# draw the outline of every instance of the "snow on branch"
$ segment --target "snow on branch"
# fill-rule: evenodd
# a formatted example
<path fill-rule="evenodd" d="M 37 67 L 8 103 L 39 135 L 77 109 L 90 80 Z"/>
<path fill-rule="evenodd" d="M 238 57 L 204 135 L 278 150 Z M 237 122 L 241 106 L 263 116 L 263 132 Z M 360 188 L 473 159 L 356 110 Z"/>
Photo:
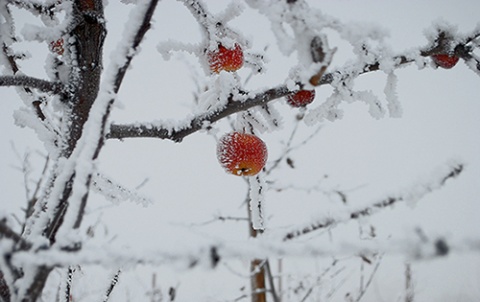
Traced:
<path fill-rule="evenodd" d="M 335 217 L 326 217 L 313 222 L 311 222 L 299 228 L 289 232 L 283 236 L 283 241 L 287 241 L 310 233 L 322 229 L 329 228 L 341 223 L 345 223 L 378 213 L 382 210 L 401 202 L 414 202 L 421 199 L 427 194 L 442 187 L 448 179 L 457 177 L 463 170 L 464 166 L 463 164 L 454 162 L 442 168 L 442 170 L 437 172 L 430 180 L 424 183 L 415 185 L 401 193 L 393 196 L 388 196 L 369 206 L 351 211 Z"/>
<path fill-rule="evenodd" d="M 280 86 L 257 94 L 242 101 L 234 101 L 230 98 L 227 104 L 221 110 L 210 112 L 206 112 L 187 120 L 180 125 L 175 127 L 168 127 L 160 125 L 150 124 L 141 124 L 121 125 L 111 124 L 110 131 L 107 135 L 107 139 L 119 139 L 139 137 L 151 137 L 163 139 L 168 139 L 177 142 L 181 142 L 183 138 L 202 129 L 207 125 L 211 124 L 223 118 L 238 112 L 244 111 L 255 106 L 261 106 L 271 101 L 292 93 L 286 86 Z"/>
<path fill-rule="evenodd" d="M 320 244 L 313 242 L 283 242 L 273 241 L 264 235 L 256 239 L 227 241 L 220 242 L 216 240 L 189 249 L 183 248 L 176 249 L 172 246 L 153 250 L 122 248 L 109 245 L 84 245 L 81 250 L 70 252 L 54 249 L 38 251 L 34 254 L 22 251 L 12 255 L 13 263 L 25 265 L 29 264 L 65 267 L 73 263 L 80 265 L 99 265 L 107 268 L 136 265 L 140 264 L 157 266 L 164 265 L 182 265 L 189 268 L 199 266 L 215 268 L 220 261 L 235 259 L 257 259 L 295 257 L 339 257 L 357 255 L 374 255 L 380 253 L 388 255 L 399 255 L 409 260 L 418 261 L 441 257 L 451 254 L 480 253 L 480 238 L 463 238 L 449 239 L 441 235 L 430 238 L 413 233 L 402 239 L 372 240 L 359 240 L 346 242 L 338 241 L 330 245 Z"/>
<path fill-rule="evenodd" d="M 258 175 L 255 177 L 251 177 L 248 179 L 249 185 L 249 206 L 250 216 L 249 214 L 251 225 L 254 230 L 264 230 L 266 222 L 265 205 L 265 189 L 266 183 L 263 175 Z"/>
<path fill-rule="evenodd" d="M 93 190 L 105 196 L 109 200 L 115 203 L 118 203 L 124 200 L 129 200 L 142 205 L 147 206 L 153 203 L 153 201 L 146 197 L 142 196 L 138 193 L 129 189 L 128 189 L 112 180 L 104 175 L 98 173 L 93 176 L 92 180 Z"/>
<path fill-rule="evenodd" d="M 158 123 L 111 124 L 109 133 L 105 134 L 107 139 L 116 139 L 148 137 L 171 140 L 177 142 L 181 142 L 183 138 L 200 130 L 207 126 L 235 113 L 241 112 L 256 106 L 261 106 L 295 92 L 284 85 L 256 93 L 249 93 L 246 99 L 238 102 L 230 98 L 223 108 L 197 115 L 182 122 L 175 126 Z M 392 116 L 397 116 L 401 113 L 394 89 L 396 78 L 392 71 L 400 66 L 415 62 L 420 58 L 427 57 L 438 53 L 450 51 L 447 47 L 445 42 L 433 41 L 429 46 L 401 55 L 397 55 L 370 63 L 350 64 L 323 74 L 320 79 L 315 82 L 316 86 L 329 85 L 340 85 L 362 74 L 388 69 L 389 79 L 387 83 L 386 91 L 389 104 L 389 111 Z M 480 69 L 479 59 L 473 56 L 471 42 L 477 38 L 468 36 L 455 46 L 455 53 L 461 57 L 475 70 Z"/>
<path fill-rule="evenodd" d="M 18 245 L 19 249 L 23 249 L 26 250 L 32 247 L 31 243 L 27 242 L 23 237 L 10 228 L 7 224 L 5 219 L 1 219 L 3 220 L 0 220 L 0 238 L 4 237 L 10 239 L 15 243 Z"/>
<path fill-rule="evenodd" d="M 28 76 L 17 75 L 15 76 L 0 76 L 0 86 L 19 86 L 38 89 L 44 92 L 49 92 L 57 94 L 63 93 L 65 87 L 62 83 L 58 82 L 52 82 Z"/>
<path fill-rule="evenodd" d="M 40 2 L 29 0 L 30 1 L 20 0 L 7 0 L 7 4 L 15 5 L 16 7 L 27 10 L 33 13 L 34 14 L 38 14 L 51 15 L 53 9 L 57 4 L 61 3 L 61 0 L 57 0 L 57 2 L 52 4 L 48 5 L 43 4 Z"/>
<path fill-rule="evenodd" d="M 77 229 L 81 224 L 88 196 L 88 191 L 95 168 L 94 162 L 97 158 L 104 143 L 104 136 L 107 120 L 111 111 L 112 106 L 123 79 L 140 43 L 151 25 L 150 22 L 156 7 L 158 0 L 152 0 L 137 6 L 131 13 L 129 23 L 127 23 L 124 39 L 117 49 L 118 52 L 108 69 L 106 79 L 101 83 L 100 92 L 93 105 L 89 113 L 88 119 L 85 123 L 83 133 L 78 141 L 74 150 L 67 163 L 68 167 L 60 176 L 66 179 L 72 179 L 73 183 L 71 197 L 68 204 L 68 212 L 56 215 L 63 220 L 63 231 L 67 232 L 71 229 Z"/>

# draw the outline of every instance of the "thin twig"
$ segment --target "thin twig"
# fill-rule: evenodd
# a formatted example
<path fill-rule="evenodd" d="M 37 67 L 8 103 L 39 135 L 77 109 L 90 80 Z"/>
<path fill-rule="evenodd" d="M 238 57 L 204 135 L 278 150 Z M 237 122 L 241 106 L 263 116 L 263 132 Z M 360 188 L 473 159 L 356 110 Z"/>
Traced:
<path fill-rule="evenodd" d="M 414 300 L 414 288 L 412 275 L 411 264 L 406 262 L 405 267 L 405 302 L 413 302 Z"/>
<path fill-rule="evenodd" d="M 72 287 L 73 275 L 74 275 L 76 270 L 75 267 L 71 266 L 68 267 L 68 268 L 66 284 L 65 293 L 65 300 L 66 302 L 70 302 L 73 301 L 72 294 Z"/>
<path fill-rule="evenodd" d="M 107 290 L 107 291 L 103 300 L 103 302 L 107 302 L 109 299 L 113 290 L 118 283 L 121 270 L 118 270 L 112 279 L 109 287 Z"/>
<path fill-rule="evenodd" d="M 272 295 L 273 302 L 280 302 L 279 298 L 276 291 L 273 279 L 273 277 L 268 259 L 267 258 L 265 265 L 265 269 L 266 275 L 267 275 L 271 293 Z"/>
<path fill-rule="evenodd" d="M 364 287 L 362 288 L 360 293 L 359 294 L 359 295 L 355 301 L 355 302 L 359 302 L 362 298 L 366 292 L 370 285 L 381 263 L 381 261 L 383 257 L 383 255 L 380 255 L 377 260 L 372 272 L 371 273 Z"/>
<path fill-rule="evenodd" d="M 362 209 L 351 212 L 345 216 L 345 218 L 340 220 L 331 218 L 325 218 L 311 223 L 299 229 L 287 233 L 283 238 L 284 241 L 290 240 L 310 233 L 314 231 L 327 228 L 335 225 L 339 223 L 344 223 L 353 220 L 359 219 L 363 217 L 370 216 L 385 208 L 390 207 L 400 202 L 404 202 L 406 199 L 410 198 L 407 191 L 406 195 L 390 196 L 385 198 L 380 201 L 373 204 Z M 424 184 L 424 191 L 418 194 L 417 198 L 423 197 L 424 195 L 442 187 L 448 179 L 457 177 L 463 170 L 463 164 L 456 164 L 452 167 L 449 167 L 449 169 L 445 176 L 440 177 L 439 179 L 430 183 Z"/>

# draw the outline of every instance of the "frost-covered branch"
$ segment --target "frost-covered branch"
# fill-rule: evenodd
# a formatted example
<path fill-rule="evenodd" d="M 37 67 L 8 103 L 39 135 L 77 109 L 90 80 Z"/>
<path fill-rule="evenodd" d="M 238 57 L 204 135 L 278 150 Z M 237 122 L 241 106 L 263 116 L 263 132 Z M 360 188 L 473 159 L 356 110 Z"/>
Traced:
<path fill-rule="evenodd" d="M 81 265 L 98 265 L 108 268 L 140 264 L 145 265 L 182 265 L 192 268 L 198 265 L 214 268 L 220 261 L 234 259 L 244 259 L 242 260 L 293 257 L 339 257 L 357 255 L 375 255 L 380 254 L 402 256 L 411 261 L 418 261 L 441 257 L 451 254 L 457 254 L 480 253 L 480 237 L 474 238 L 450 238 L 441 235 L 430 238 L 419 238 L 418 234 L 413 233 L 402 239 L 370 240 L 343 241 L 337 240 L 331 244 L 318 244 L 318 242 L 285 242 L 273 241 L 265 236 L 254 239 L 218 241 L 214 239 L 209 243 L 189 249 L 167 246 L 162 249 L 148 250 L 139 248 L 138 250 L 124 249 L 109 245 L 86 245 L 80 250 L 73 252 L 66 252 L 54 249 L 39 251 L 33 255 L 27 252 L 21 252 L 14 254 L 12 259 L 14 263 L 54 266 L 63 267 L 75 262 Z"/>
<path fill-rule="evenodd" d="M 462 172 L 464 167 L 463 164 L 455 163 L 446 167 L 433 179 L 425 183 L 420 186 L 416 185 L 410 189 L 406 190 L 402 193 L 397 195 L 389 196 L 369 206 L 340 215 L 337 217 L 327 217 L 310 223 L 304 226 L 289 232 L 282 237 L 284 241 L 290 240 L 310 233 L 322 229 L 332 227 L 340 223 L 345 223 L 349 221 L 358 219 L 375 214 L 384 209 L 392 206 L 400 202 L 409 202 L 418 200 L 427 194 L 442 187 L 448 179 L 457 177 Z"/>
<path fill-rule="evenodd" d="M 118 270 L 114 276 L 113 277 L 108 288 L 104 297 L 103 302 L 105 302 L 109 301 L 111 294 L 113 291 L 113 290 L 118 283 L 121 271 L 122 270 Z"/>
<path fill-rule="evenodd" d="M 154 202 L 150 199 L 141 195 L 133 190 L 126 188 L 120 184 L 115 182 L 111 179 L 99 173 L 93 175 L 92 180 L 93 190 L 101 194 L 106 198 L 114 203 L 118 203 L 125 200 L 129 200 L 138 204 L 145 206 L 148 206 Z"/>
<path fill-rule="evenodd" d="M 187 136 L 207 127 L 212 124 L 226 117 L 239 112 L 245 111 L 253 107 L 266 105 L 270 102 L 293 93 L 295 93 L 285 85 L 257 93 L 253 96 L 241 101 L 235 101 L 231 98 L 224 107 L 216 111 L 203 113 L 180 123 L 176 126 L 166 125 L 159 123 L 114 124 L 110 125 L 110 131 L 106 134 L 107 139 L 142 138 L 146 137 L 164 139 L 180 142 Z M 449 43 L 436 43 L 418 50 L 418 53 L 412 52 L 408 55 L 399 55 L 388 58 L 383 58 L 372 63 L 350 64 L 326 73 L 322 73 L 320 80 L 316 81 L 316 86 L 329 85 L 336 83 L 342 83 L 363 74 L 383 70 L 385 62 L 392 62 L 391 68 L 395 69 L 403 65 L 409 64 L 416 61 L 420 57 L 429 57 L 435 54 L 453 51 L 445 46 Z M 464 43 L 459 43 L 455 48 L 455 53 L 466 60 L 475 62 L 475 58 L 470 54 L 472 49 Z M 479 65 L 477 61 L 476 67 L 480 69 Z M 466 39 L 467 42 L 472 39 Z"/>
<path fill-rule="evenodd" d="M 52 10 L 57 4 L 61 3 L 61 0 L 55 1 L 57 2 L 49 5 L 42 4 L 41 2 L 20 0 L 6 0 L 8 4 L 14 5 L 19 8 L 24 9 L 33 13 L 34 14 L 39 14 L 50 15 L 52 14 Z"/>
<path fill-rule="evenodd" d="M 11 240 L 18 245 L 18 248 L 22 250 L 26 250 L 30 248 L 32 246 L 31 243 L 27 242 L 22 236 L 17 233 L 7 225 L 5 219 L 1 219 L 3 220 L 0 220 L 0 238 L 4 237 L 9 239 Z"/>
<path fill-rule="evenodd" d="M 192 118 L 186 121 L 179 126 L 173 127 L 151 124 L 143 124 L 121 125 L 111 124 L 110 131 L 107 135 L 107 139 L 116 139 L 133 138 L 148 137 L 172 140 L 176 142 L 181 142 L 187 136 L 207 127 L 211 124 L 237 112 L 244 111 L 255 106 L 261 106 L 271 101 L 292 93 L 286 86 L 280 86 L 257 94 L 248 98 L 244 101 L 234 101 L 230 99 L 226 106 L 217 111 L 205 113 Z"/>
<path fill-rule="evenodd" d="M 49 81 L 28 76 L 17 75 L 15 76 L 0 76 L 0 86 L 20 86 L 26 88 L 34 88 L 44 92 L 48 92 L 58 94 L 62 93 L 66 87 L 62 83 L 58 82 L 53 82 Z"/>

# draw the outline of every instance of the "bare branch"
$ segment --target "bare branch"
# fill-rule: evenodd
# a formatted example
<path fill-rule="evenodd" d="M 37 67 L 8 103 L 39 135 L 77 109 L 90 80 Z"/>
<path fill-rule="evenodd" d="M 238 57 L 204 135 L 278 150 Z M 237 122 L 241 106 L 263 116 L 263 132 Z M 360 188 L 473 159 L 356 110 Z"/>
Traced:
<path fill-rule="evenodd" d="M 414 287 L 412 275 L 411 265 L 410 263 L 406 263 L 405 266 L 405 302 L 413 302 L 414 300 Z"/>
<path fill-rule="evenodd" d="M 52 82 L 32 77 L 19 75 L 17 76 L 0 76 L 0 86 L 20 86 L 26 88 L 34 88 L 44 92 L 48 92 L 58 94 L 62 93 L 66 87 L 62 83 L 58 82 Z"/>
<path fill-rule="evenodd" d="M 351 212 L 346 215 L 341 219 L 325 218 L 315 222 L 311 223 L 304 227 L 287 233 L 283 238 L 284 241 L 290 240 L 310 233 L 317 230 L 328 228 L 340 223 L 344 223 L 364 217 L 373 215 L 381 210 L 392 206 L 400 202 L 403 202 L 411 198 L 406 192 L 405 195 L 393 196 L 386 197 L 380 201 L 373 204 L 362 209 Z M 448 172 L 443 175 L 438 179 L 424 185 L 424 191 L 418 193 L 418 196 L 413 197 L 418 199 L 431 192 L 436 189 L 438 189 L 443 186 L 448 179 L 457 177 L 463 170 L 463 164 L 457 164 L 449 168 Z"/>
<path fill-rule="evenodd" d="M 381 261 L 383 257 L 383 255 L 381 255 L 377 258 L 376 263 L 371 273 L 367 282 L 363 288 L 361 288 L 359 295 L 355 301 L 355 302 L 359 302 L 363 297 L 370 285 L 381 263 Z"/>

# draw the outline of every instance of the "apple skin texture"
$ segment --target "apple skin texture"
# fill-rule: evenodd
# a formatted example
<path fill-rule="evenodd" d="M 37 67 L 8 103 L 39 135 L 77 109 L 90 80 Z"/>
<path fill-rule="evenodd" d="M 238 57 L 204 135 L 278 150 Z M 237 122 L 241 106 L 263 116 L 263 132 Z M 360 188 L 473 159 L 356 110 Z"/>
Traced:
<path fill-rule="evenodd" d="M 255 135 L 237 132 L 231 132 L 220 138 L 217 147 L 217 157 L 221 165 L 228 173 L 239 176 L 252 176 L 257 174 L 262 170 L 266 163 L 268 155 L 265 143 Z"/>
<path fill-rule="evenodd" d="M 232 49 L 227 48 L 220 44 L 219 44 L 217 50 L 207 52 L 207 57 L 211 72 L 218 73 L 223 70 L 225 71 L 232 72 L 236 71 L 242 67 L 244 62 L 244 57 L 242 49 L 239 44 L 235 44 Z"/>
<path fill-rule="evenodd" d="M 451 56 L 447 54 L 435 54 L 437 55 L 432 55 L 432 58 L 436 65 L 437 65 L 440 67 L 447 69 L 453 68 L 457 63 L 459 61 L 459 57 L 453 55 Z"/>
<path fill-rule="evenodd" d="M 293 107 L 303 107 L 309 104 L 314 101 L 315 95 L 315 90 L 300 90 L 295 93 L 291 95 L 287 96 L 286 101 L 287 99 L 287 103 Z"/>
<path fill-rule="evenodd" d="M 55 41 L 50 42 L 50 50 L 55 53 L 59 55 L 63 55 L 64 51 L 64 42 L 63 38 L 61 38 Z"/>

